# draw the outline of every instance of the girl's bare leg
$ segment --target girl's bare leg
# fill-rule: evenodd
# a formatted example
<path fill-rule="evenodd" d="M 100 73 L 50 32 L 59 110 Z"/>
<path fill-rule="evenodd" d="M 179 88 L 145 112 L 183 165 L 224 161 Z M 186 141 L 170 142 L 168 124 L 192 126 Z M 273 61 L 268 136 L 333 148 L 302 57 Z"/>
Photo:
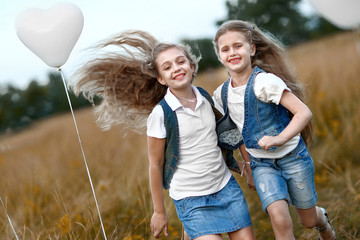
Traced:
<path fill-rule="evenodd" d="M 188 235 L 184 229 L 183 227 L 182 229 L 183 233 L 182 240 L 190 240 L 190 239 Z"/>
<path fill-rule="evenodd" d="M 214 234 L 212 235 L 206 235 L 199 237 L 193 240 L 223 240 L 223 236 L 222 238 L 221 234 Z"/>
<path fill-rule="evenodd" d="M 228 233 L 229 236 L 231 240 L 255 240 L 255 237 L 251 226 L 249 226 L 242 229 L 232 232 Z"/>
<path fill-rule="evenodd" d="M 287 201 L 283 200 L 279 200 L 272 203 L 267 207 L 267 210 L 269 214 L 271 221 L 272 226 L 275 236 L 276 240 L 295 240 L 295 238 L 293 232 L 293 225 L 289 210 L 288 204 Z"/>
<path fill-rule="evenodd" d="M 319 231 L 319 232 L 321 239 L 326 240 L 331 240 L 336 239 L 334 230 L 332 228 L 327 221 L 327 220 L 323 212 L 319 207 L 315 206 L 309 209 L 296 209 L 299 217 L 299 219 L 302 225 L 307 228 L 312 228 L 316 227 L 320 229 L 322 228 L 326 230 L 323 231 Z"/>

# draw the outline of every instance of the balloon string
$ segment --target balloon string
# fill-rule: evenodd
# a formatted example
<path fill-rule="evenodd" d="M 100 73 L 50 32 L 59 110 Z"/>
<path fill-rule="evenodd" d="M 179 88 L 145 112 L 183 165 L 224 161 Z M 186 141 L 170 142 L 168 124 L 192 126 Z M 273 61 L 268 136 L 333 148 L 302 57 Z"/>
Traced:
<path fill-rule="evenodd" d="M 79 143 L 81 148 L 82 153 L 84 162 L 88 176 L 92 191 L 93 195 L 96 205 L 103 233 L 105 240 L 107 240 L 107 239 L 101 216 L 100 211 L 97 200 L 91 177 L 90 173 L 86 159 L 82 144 L 78 129 L 75 117 L 72 106 L 70 98 L 68 92 L 66 83 L 64 77 L 63 73 L 61 70 L 61 68 L 58 68 L 58 71 L 61 73 L 62 79 L 67 97 L 70 108 L 72 115 L 78 138 Z"/>
<path fill-rule="evenodd" d="M 4 209 L 6 215 L 11 227 L 14 234 L 17 240 L 19 240 L 19 239 L 13 226 L 10 218 L 8 214 L 5 206 L 1 197 L 0 195 L 0 200 Z"/>

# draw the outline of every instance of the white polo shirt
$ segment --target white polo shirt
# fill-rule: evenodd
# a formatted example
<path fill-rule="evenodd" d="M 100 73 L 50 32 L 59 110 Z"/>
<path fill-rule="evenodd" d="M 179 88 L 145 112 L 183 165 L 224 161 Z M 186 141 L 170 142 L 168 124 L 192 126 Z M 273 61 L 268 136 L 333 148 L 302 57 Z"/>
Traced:
<path fill-rule="evenodd" d="M 171 198 L 178 200 L 186 197 L 195 196 L 201 196 L 211 194 L 220 190 L 226 185 L 230 178 L 231 174 L 223 159 L 221 151 L 217 144 L 217 135 L 215 129 L 216 126 L 214 114 L 210 104 L 201 94 L 196 87 L 192 86 L 197 99 L 197 104 L 194 111 L 188 108 L 184 108 L 177 98 L 168 90 L 165 99 L 171 108 L 176 112 L 179 128 L 179 158 L 178 165 L 170 184 L 169 194 Z M 149 116 L 147 123 L 147 135 L 151 137 L 160 138 L 166 138 L 166 130 L 164 124 L 164 113 L 161 106 L 157 105 Z"/>

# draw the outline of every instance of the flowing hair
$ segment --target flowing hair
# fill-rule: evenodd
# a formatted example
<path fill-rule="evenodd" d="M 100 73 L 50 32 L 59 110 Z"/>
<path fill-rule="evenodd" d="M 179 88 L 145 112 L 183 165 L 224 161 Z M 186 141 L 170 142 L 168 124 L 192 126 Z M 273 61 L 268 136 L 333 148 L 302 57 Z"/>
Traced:
<path fill-rule="evenodd" d="M 113 36 L 93 48 L 97 51 L 104 50 L 108 47 L 114 47 L 118 51 L 106 52 L 88 61 L 81 67 L 77 69 L 73 77 L 75 81 L 72 85 L 72 89 L 76 95 L 81 94 L 93 104 L 98 124 L 103 130 L 109 130 L 112 126 L 121 125 L 141 134 L 146 128 L 146 120 L 149 114 L 157 103 L 166 95 L 167 87 L 157 82 L 158 70 L 156 63 L 157 58 L 160 53 L 170 48 L 177 48 L 181 50 L 197 71 L 199 59 L 194 56 L 188 46 L 178 44 L 166 43 L 162 43 L 148 33 L 140 30 L 128 30 Z"/>
<path fill-rule="evenodd" d="M 219 58 L 219 53 L 218 38 L 229 31 L 240 32 L 245 36 L 250 45 L 254 44 L 256 48 L 256 52 L 252 59 L 252 67 L 258 66 L 265 71 L 276 75 L 281 78 L 296 96 L 302 101 L 304 101 L 304 89 L 301 83 L 297 79 L 289 63 L 290 62 L 285 48 L 273 35 L 268 32 L 265 32 L 261 30 L 254 24 L 239 20 L 231 20 L 222 24 L 219 28 L 215 36 L 213 43 L 217 55 Z M 313 133 L 312 122 L 310 121 L 308 125 L 302 130 L 301 134 L 306 144 L 310 143 Z"/>

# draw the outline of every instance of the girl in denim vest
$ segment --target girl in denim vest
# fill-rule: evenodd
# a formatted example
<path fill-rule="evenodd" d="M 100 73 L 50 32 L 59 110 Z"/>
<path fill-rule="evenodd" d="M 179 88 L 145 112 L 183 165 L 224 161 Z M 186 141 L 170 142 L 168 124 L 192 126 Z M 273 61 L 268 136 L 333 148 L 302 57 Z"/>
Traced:
<path fill-rule="evenodd" d="M 167 228 L 168 222 L 163 199 L 163 189 L 169 189 L 169 194 L 175 204 L 177 213 L 190 239 L 202 239 L 211 240 L 222 239 L 221 233 L 228 233 L 231 239 L 254 239 L 248 207 L 242 191 L 224 161 L 221 150 L 218 146 L 215 117 L 211 104 L 203 95 L 203 90 L 193 86 L 198 61 L 185 46 L 158 42 L 155 38 L 145 32 L 139 31 L 128 31 L 115 36 L 104 43 L 99 47 L 115 46 L 120 47 L 123 51 L 92 60 L 82 67 L 78 73 L 78 80 L 74 89 L 76 93 L 83 92 L 90 100 L 97 96 L 101 97 L 101 103 L 96 107 L 96 111 L 99 115 L 99 122 L 103 128 L 108 128 L 115 124 L 120 124 L 139 130 L 143 127 L 147 118 L 147 127 L 150 185 L 152 196 L 154 211 L 151 221 L 151 229 L 156 238 L 161 237 L 161 233 L 168 235 Z"/>
<path fill-rule="evenodd" d="M 302 101 L 303 97 L 302 89 L 290 69 L 284 48 L 269 34 L 265 34 L 252 24 L 238 20 L 226 22 L 219 27 L 214 40 L 215 49 L 219 59 L 226 68 L 230 76 L 228 80 L 214 91 L 214 98 L 219 105 L 224 108 L 225 116 L 235 122 L 242 134 L 242 140 L 249 157 L 243 156 L 245 160 L 249 159 L 254 182 L 264 210 L 269 214 L 276 239 L 294 239 L 292 220 L 289 211 L 289 204 L 294 205 L 301 223 L 305 228 L 316 228 L 319 232 L 321 239 L 335 239 L 335 233 L 329 222 L 326 211 L 322 208 L 315 206 L 317 199 L 314 183 L 314 165 L 306 146 L 311 134 L 311 121 L 312 113 Z"/>

